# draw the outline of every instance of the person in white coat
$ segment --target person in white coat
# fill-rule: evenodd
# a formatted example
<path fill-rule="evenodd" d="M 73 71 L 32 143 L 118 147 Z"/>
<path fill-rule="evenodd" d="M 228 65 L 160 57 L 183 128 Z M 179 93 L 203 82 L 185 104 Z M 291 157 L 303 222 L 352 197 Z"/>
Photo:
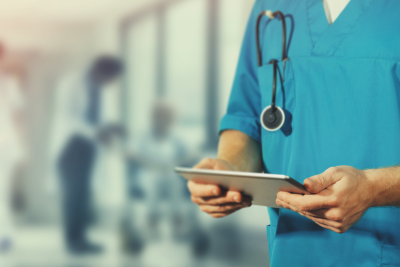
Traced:
<path fill-rule="evenodd" d="M 67 248 L 73 253 L 95 253 L 101 251 L 100 247 L 88 242 L 85 235 L 88 224 L 88 215 L 90 200 L 90 187 L 92 174 L 97 152 L 98 145 L 104 141 L 113 129 L 100 123 L 101 99 L 101 91 L 119 77 L 122 71 L 122 64 L 117 58 L 110 56 L 102 56 L 97 59 L 88 70 L 82 74 L 71 77 L 62 83 L 57 93 L 56 108 L 54 116 L 56 117 L 53 134 L 53 158 L 58 159 L 56 163 L 61 181 L 64 223 L 64 231 Z"/>
<path fill-rule="evenodd" d="M 22 136 L 20 120 L 25 108 L 24 98 L 17 79 L 2 72 L 0 74 L 0 252 L 12 248 L 13 236 L 12 211 L 11 207 L 13 180 L 17 167 L 25 158 L 25 151 L 22 140 Z"/>

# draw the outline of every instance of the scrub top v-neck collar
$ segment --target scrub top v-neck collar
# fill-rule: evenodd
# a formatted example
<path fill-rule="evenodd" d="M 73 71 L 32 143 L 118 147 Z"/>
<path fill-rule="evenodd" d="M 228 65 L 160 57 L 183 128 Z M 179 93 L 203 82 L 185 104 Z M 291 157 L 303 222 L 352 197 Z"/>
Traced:
<path fill-rule="evenodd" d="M 307 0 L 308 21 L 311 39 L 313 47 L 311 55 L 316 56 L 334 56 L 340 44 L 350 31 L 365 11 L 374 0 L 351 0 L 336 20 L 330 26 L 327 20 L 323 5 L 322 0 Z"/>

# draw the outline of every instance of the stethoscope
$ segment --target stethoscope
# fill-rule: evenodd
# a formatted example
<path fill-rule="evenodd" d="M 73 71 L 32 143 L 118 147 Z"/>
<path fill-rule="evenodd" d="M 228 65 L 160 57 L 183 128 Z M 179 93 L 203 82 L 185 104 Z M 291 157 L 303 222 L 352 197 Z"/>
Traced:
<path fill-rule="evenodd" d="M 276 92 L 278 60 L 273 59 L 267 64 L 273 64 L 273 76 L 272 97 L 271 104 L 265 108 L 261 114 L 260 119 L 262 125 L 265 130 L 269 131 L 276 131 L 282 128 L 285 122 L 285 114 L 283 110 L 275 104 L 276 98 Z M 284 16 L 282 12 L 278 11 L 274 12 L 268 10 L 260 13 L 257 20 L 256 33 L 256 38 L 258 58 L 258 66 L 261 67 L 262 65 L 262 53 L 260 45 L 260 23 L 263 16 L 266 16 L 273 20 L 277 16 L 279 16 L 282 22 L 283 31 L 282 52 L 282 61 L 285 67 L 285 62 L 290 59 L 286 55 L 286 25 Z"/>

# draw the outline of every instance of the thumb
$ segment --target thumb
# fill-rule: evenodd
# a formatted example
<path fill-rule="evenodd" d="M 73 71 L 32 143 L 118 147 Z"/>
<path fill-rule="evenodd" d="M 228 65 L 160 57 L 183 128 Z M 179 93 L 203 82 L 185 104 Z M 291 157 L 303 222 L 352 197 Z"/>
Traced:
<path fill-rule="evenodd" d="M 206 158 L 202 160 L 199 163 L 193 167 L 196 169 L 214 169 L 214 168 L 216 164 L 216 163 L 215 159 L 211 158 Z"/>
<path fill-rule="evenodd" d="M 202 169 L 221 170 L 230 170 L 232 171 L 237 170 L 234 165 L 233 165 L 229 163 L 225 160 L 217 158 L 218 159 L 209 158 L 205 158 L 207 159 L 204 159 L 193 168 L 198 169 Z"/>
<path fill-rule="evenodd" d="M 318 193 L 325 189 L 336 182 L 337 180 L 332 170 L 331 172 L 329 168 L 328 170 L 321 174 L 313 176 L 304 180 L 304 185 L 307 190 L 311 193 L 317 194 Z"/>

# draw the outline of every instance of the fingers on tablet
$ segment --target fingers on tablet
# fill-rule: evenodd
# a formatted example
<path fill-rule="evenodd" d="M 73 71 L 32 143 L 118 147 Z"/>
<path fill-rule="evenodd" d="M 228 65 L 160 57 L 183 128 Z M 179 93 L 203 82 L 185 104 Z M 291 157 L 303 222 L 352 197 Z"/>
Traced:
<path fill-rule="evenodd" d="M 251 205 L 251 200 L 249 197 L 245 196 L 241 196 L 241 201 L 239 202 L 233 201 L 231 196 L 227 197 L 228 196 L 214 197 L 197 197 L 192 195 L 192 201 L 197 204 L 202 205 L 218 205 L 233 204 L 235 205 L 247 207 Z"/>
<path fill-rule="evenodd" d="M 202 211 L 208 213 L 229 213 L 233 211 L 235 211 L 241 208 L 245 207 L 245 206 L 237 204 L 227 204 L 225 205 L 220 205 L 216 206 L 208 205 L 201 205 L 199 206 Z"/>
<path fill-rule="evenodd" d="M 218 196 L 221 194 L 221 190 L 219 187 L 215 185 L 201 184 L 194 183 L 193 181 L 189 181 L 187 185 L 190 192 L 193 196 L 198 197 L 213 197 Z"/>

